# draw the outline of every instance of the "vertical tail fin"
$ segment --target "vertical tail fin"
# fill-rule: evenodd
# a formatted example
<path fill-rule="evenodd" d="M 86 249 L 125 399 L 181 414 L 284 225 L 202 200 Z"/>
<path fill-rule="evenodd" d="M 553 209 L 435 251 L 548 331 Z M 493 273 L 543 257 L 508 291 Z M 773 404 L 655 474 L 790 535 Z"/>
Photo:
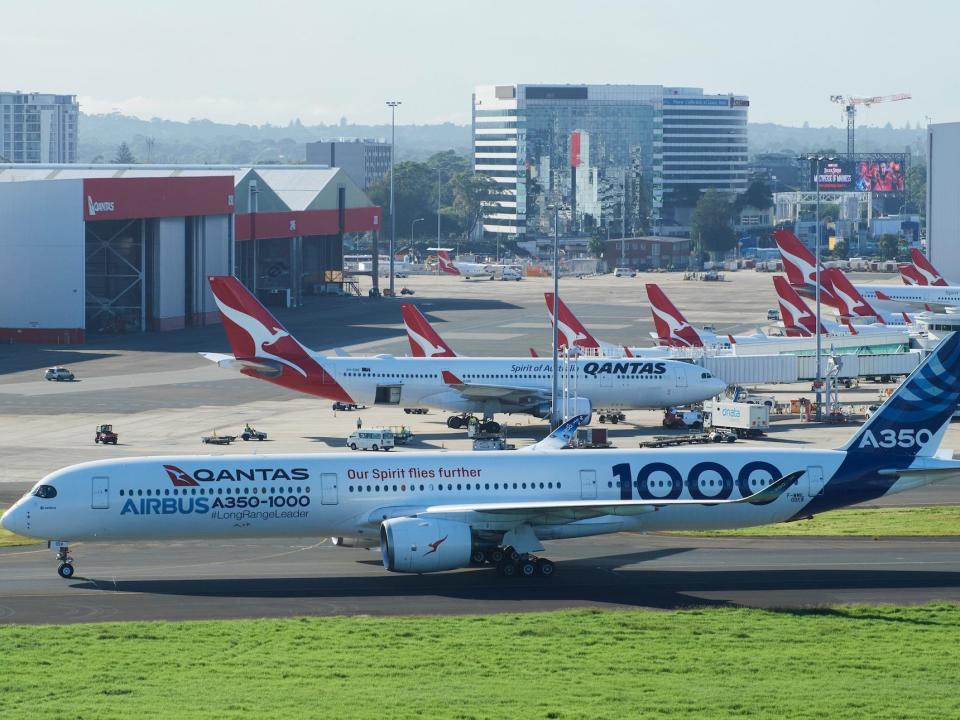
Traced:
<path fill-rule="evenodd" d="M 881 406 L 841 449 L 850 451 L 928 457 L 935 454 L 960 400 L 960 331 L 947 336 Z"/>
<path fill-rule="evenodd" d="M 438 250 L 437 256 L 441 271 L 444 273 L 454 275 L 460 275 L 460 272 L 451 260 L 447 251 L 445 250 Z"/>
<path fill-rule="evenodd" d="M 907 286 L 924 286 L 928 285 L 927 278 L 915 267 L 913 263 L 900 263 L 897 267 L 903 283 Z"/>
<path fill-rule="evenodd" d="M 921 252 L 919 248 L 911 248 L 910 253 L 913 264 L 918 272 L 926 281 L 921 284 L 936 286 L 945 286 L 949 285 L 945 278 L 935 268 L 925 255 Z"/>
<path fill-rule="evenodd" d="M 791 230 L 779 229 L 773 232 L 773 236 L 779 249 L 789 284 L 797 288 L 816 291 L 816 261 L 814 253 L 809 250 Z M 825 288 L 821 286 L 821 302 L 837 307 L 838 302 L 831 292 Z M 821 280 L 823 269 L 821 264 Z"/>
<path fill-rule="evenodd" d="M 277 372 L 268 374 L 257 372 L 254 363 L 240 372 L 298 391 L 345 402 L 353 402 L 349 395 L 319 363 L 311 352 L 295 339 L 283 326 L 237 278 L 230 276 L 210 276 L 208 280 L 219 309 L 228 341 L 236 358 L 241 361 L 256 361 L 275 367 Z"/>
<path fill-rule="evenodd" d="M 785 328 L 797 328 L 812 334 L 817 333 L 816 317 L 793 287 L 784 276 L 777 275 L 772 278 L 778 295 L 779 307 Z M 820 332 L 825 333 L 825 329 L 821 323 Z"/>
<path fill-rule="evenodd" d="M 557 301 L 558 313 L 558 348 L 573 347 L 600 349 L 600 344 L 559 297 Z M 554 296 L 553 292 L 545 292 L 544 295 L 549 316 L 552 322 Z"/>
<path fill-rule="evenodd" d="M 646 289 L 657 334 L 661 342 L 671 347 L 703 347 L 705 343 L 702 337 L 670 300 L 658 285 L 654 283 L 647 283 Z"/>
<path fill-rule="evenodd" d="M 416 357 L 456 357 L 457 355 L 453 350 L 438 334 L 426 318 L 415 305 L 408 303 L 401 303 L 401 310 L 412 355 Z"/>
<path fill-rule="evenodd" d="M 886 323 L 882 315 L 874 308 L 869 303 L 843 273 L 840 269 L 836 268 L 821 270 L 821 277 L 825 286 L 837 301 L 837 306 L 841 314 L 846 316 L 875 317 L 879 323 Z"/>

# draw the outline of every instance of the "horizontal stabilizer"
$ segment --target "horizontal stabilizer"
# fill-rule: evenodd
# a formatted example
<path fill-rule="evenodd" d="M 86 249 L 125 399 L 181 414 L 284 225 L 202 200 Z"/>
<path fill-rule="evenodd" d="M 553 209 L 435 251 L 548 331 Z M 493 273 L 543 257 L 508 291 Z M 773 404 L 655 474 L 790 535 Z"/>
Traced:
<path fill-rule="evenodd" d="M 237 371 L 250 370 L 265 378 L 276 377 L 282 374 L 282 365 L 276 361 L 258 358 L 237 358 L 232 355 L 213 353 L 199 353 L 204 357 L 222 368 Z"/>

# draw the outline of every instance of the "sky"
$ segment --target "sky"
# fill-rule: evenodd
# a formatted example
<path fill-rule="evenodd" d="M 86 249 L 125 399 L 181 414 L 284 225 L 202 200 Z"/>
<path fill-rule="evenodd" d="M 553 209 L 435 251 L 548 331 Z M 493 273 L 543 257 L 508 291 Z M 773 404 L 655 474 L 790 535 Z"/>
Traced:
<path fill-rule="evenodd" d="M 873 125 L 960 121 L 960 40 L 960 3 L 876 0 L 859 2 L 720 0 L 588 0 L 473 0 L 336 1 L 161 0 L 151 3 L 110 0 L 5 2 L 0 62 L 0 89 L 77 94 L 83 111 L 182 120 L 201 117 L 219 122 L 284 125 L 296 117 L 308 125 L 341 120 L 372 125 L 390 121 L 386 100 L 400 100 L 397 124 L 470 123 L 471 93 L 474 85 L 528 83 L 661 84 L 701 87 L 710 92 L 750 95 L 750 121 L 819 126 L 841 125 L 841 106 L 830 102 L 830 95 L 871 96 L 910 92 L 912 99 L 862 110 L 857 123 Z"/>

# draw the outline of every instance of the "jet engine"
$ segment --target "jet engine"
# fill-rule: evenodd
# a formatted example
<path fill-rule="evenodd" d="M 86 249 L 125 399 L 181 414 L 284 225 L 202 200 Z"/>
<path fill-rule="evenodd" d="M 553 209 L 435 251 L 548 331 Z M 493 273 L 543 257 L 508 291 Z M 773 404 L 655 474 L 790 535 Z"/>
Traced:
<path fill-rule="evenodd" d="M 587 415 L 588 421 L 583 424 L 588 425 L 592 419 L 592 404 L 590 399 L 585 397 L 573 397 L 568 399 L 565 406 L 561 398 L 558 398 L 557 402 L 560 413 L 567 417 L 573 417 L 579 415 Z M 550 418 L 550 403 L 544 403 L 537 406 L 535 415 L 546 420 Z"/>
<path fill-rule="evenodd" d="M 347 536 L 345 537 L 330 537 L 331 541 L 334 546 L 338 547 L 371 549 L 379 546 L 379 541 L 374 537 Z"/>
<path fill-rule="evenodd" d="M 456 521 L 405 517 L 387 520 L 381 524 L 381 555 L 384 566 L 388 571 L 406 573 L 427 573 L 469 566 L 472 546 L 470 525 Z"/>

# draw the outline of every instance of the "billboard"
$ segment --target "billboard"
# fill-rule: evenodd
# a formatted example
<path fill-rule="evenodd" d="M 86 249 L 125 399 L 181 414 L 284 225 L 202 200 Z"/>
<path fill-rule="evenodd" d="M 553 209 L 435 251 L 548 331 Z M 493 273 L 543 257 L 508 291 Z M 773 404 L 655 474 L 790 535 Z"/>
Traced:
<path fill-rule="evenodd" d="M 854 172 L 854 189 L 858 191 L 868 191 L 876 193 L 894 193 L 903 192 L 905 187 L 905 163 L 899 159 L 890 158 L 878 160 L 860 160 L 855 163 Z"/>
<path fill-rule="evenodd" d="M 822 161 L 818 176 L 815 166 L 811 165 L 811 188 L 816 188 L 818 183 L 821 190 L 870 192 L 875 193 L 903 193 L 905 184 L 906 165 L 902 157 L 857 160 L 841 159 Z"/>
<path fill-rule="evenodd" d="M 811 164 L 813 179 L 812 185 L 815 189 L 819 185 L 820 190 L 850 191 L 854 190 L 853 164 L 846 160 L 828 160 L 822 162 L 819 168 L 819 174 L 817 174 L 817 168 L 815 164 Z"/>

